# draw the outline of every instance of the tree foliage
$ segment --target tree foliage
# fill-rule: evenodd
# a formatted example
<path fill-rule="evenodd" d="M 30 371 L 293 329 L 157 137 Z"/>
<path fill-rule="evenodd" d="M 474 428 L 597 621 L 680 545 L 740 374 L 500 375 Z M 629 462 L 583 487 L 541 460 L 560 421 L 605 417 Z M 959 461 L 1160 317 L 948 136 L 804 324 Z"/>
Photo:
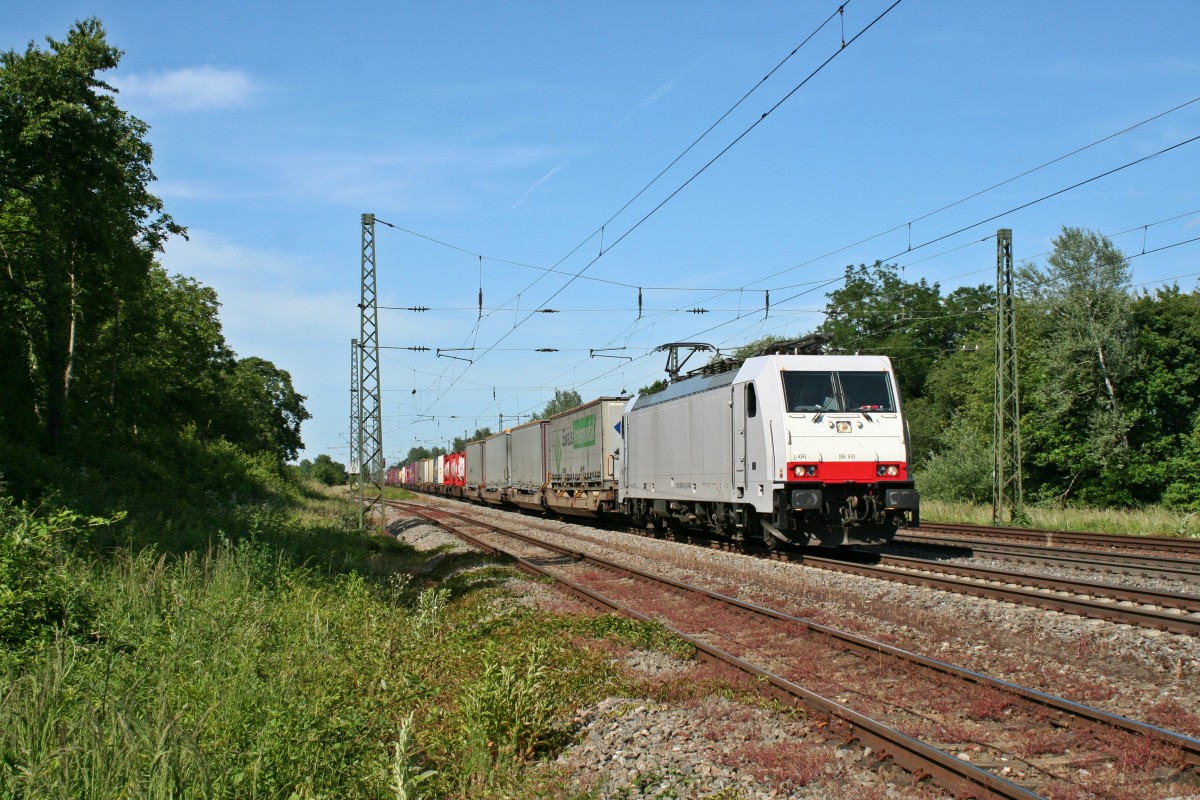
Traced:
<path fill-rule="evenodd" d="M 1031 375 L 1036 376 L 1026 427 L 1031 447 L 1031 465 L 1041 473 L 1040 485 L 1062 487 L 1061 499 L 1068 499 L 1075 491 L 1110 493 L 1093 484 L 1110 465 L 1127 464 L 1131 455 L 1129 433 L 1137 417 L 1136 409 L 1125 405 L 1125 396 L 1141 360 L 1135 346 L 1129 267 L 1122 253 L 1103 236 L 1076 228 L 1064 228 L 1044 269 L 1029 265 L 1018 271 L 1018 282 L 1027 301 L 1026 325 L 1040 345 L 1031 353 Z"/>
<path fill-rule="evenodd" d="M 345 465 L 336 461 L 328 454 L 319 454 L 314 460 L 304 459 L 299 462 L 295 469 L 303 476 L 318 481 L 328 486 L 332 486 L 347 483 L 349 478 Z"/>
<path fill-rule="evenodd" d="M 583 404 L 583 399 L 577 390 L 562 390 L 556 389 L 554 398 L 549 401 L 540 414 L 536 413 L 532 415 L 530 419 L 547 419 L 553 416 L 575 408 Z"/>
<path fill-rule="evenodd" d="M 450 447 L 450 452 L 459 452 L 463 451 L 469 442 L 485 439 L 493 435 L 493 430 L 489 427 L 477 428 L 474 433 L 469 436 L 465 434 L 461 437 L 455 437 L 452 441 Z"/>
<path fill-rule="evenodd" d="M 971 334 L 990 324 L 987 312 L 995 305 L 992 293 L 984 286 L 958 288 L 943 298 L 939 285 L 921 278 L 915 282 L 905 281 L 897 266 L 877 262 L 871 266 L 847 267 L 843 286 L 827 295 L 826 319 L 817 330 L 831 336 L 830 351 L 836 351 L 886 354 L 892 359 L 902 395 L 911 399 L 922 395 L 926 378 L 934 363 L 963 344 Z"/>
<path fill-rule="evenodd" d="M 73 399 L 82 363 L 99 356 L 93 349 L 99 331 L 118 319 L 122 303 L 138 294 L 167 235 L 184 233 L 162 209 L 162 202 L 149 191 L 151 148 L 145 138 L 147 125 L 118 108 L 113 90 L 96 75 L 116 67 L 122 54 L 108 43 L 98 20 L 77 22 L 63 41 L 47 40 L 49 50 L 40 50 L 31 43 L 22 55 L 12 51 L 0 54 L 0 275 L 5 291 L 4 339 L 18 346 L 29 373 L 14 383 L 28 394 L 14 403 L 17 417 L 34 418 L 47 444 L 58 448 L 72 420 Z"/>
<path fill-rule="evenodd" d="M 252 483 L 261 463 L 278 471 L 302 449 L 300 426 L 310 416 L 286 371 L 259 357 L 238 358 L 223 337 L 216 292 L 189 278 L 169 275 L 155 261 L 169 235 L 185 235 L 148 188 L 154 179 L 147 125 L 119 108 L 117 94 L 99 75 L 118 66 L 121 55 L 96 19 L 75 23 L 63 41 L 48 39 L 45 50 L 30 42 L 24 52 L 0 52 L 0 387 L 0 466 L 28 497 L 49 492 L 65 483 L 59 465 L 69 465 L 72 487 L 92 468 L 113 478 L 164 484 L 170 458 L 199 446 L 241 464 L 219 467 L 231 481 Z"/>
<path fill-rule="evenodd" d="M 1128 261 L 1110 241 L 1095 232 L 1067 227 L 1054 239 L 1054 250 L 1043 265 L 1025 264 L 1018 270 L 1017 341 L 1026 494 L 1037 501 L 1123 507 L 1158 502 L 1200 512 L 1200 299 L 1200 294 L 1167 287 L 1138 295 L 1131 290 Z M 943 296 L 937 284 L 905 280 L 893 265 L 847 267 L 844 285 L 830 293 L 824 332 L 832 335 L 831 350 L 886 354 L 894 361 L 911 430 L 912 455 L 919 485 L 929 497 L 987 502 L 990 482 L 994 389 L 994 296 L 987 286 L 966 287 Z"/>

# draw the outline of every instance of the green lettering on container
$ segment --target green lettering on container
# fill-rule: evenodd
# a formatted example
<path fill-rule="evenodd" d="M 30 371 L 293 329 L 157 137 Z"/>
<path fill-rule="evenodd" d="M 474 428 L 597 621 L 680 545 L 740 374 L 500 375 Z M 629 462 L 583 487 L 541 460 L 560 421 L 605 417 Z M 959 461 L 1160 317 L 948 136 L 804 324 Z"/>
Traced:
<path fill-rule="evenodd" d="M 593 446 L 595 443 L 595 415 L 593 414 L 574 421 L 573 426 L 573 445 L 574 449 L 578 449 Z"/>

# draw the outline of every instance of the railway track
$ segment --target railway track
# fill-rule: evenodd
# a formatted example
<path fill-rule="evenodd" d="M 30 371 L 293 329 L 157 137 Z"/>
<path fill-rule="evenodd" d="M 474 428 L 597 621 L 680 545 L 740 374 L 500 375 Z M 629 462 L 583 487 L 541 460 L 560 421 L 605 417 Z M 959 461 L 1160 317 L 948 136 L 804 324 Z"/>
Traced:
<path fill-rule="evenodd" d="M 1036 545 L 1008 544 L 962 538 L 950 538 L 943 536 L 920 536 L 908 534 L 897 538 L 888 548 L 931 553 L 933 558 L 970 558 L 978 556 L 1013 562 L 1049 566 L 1111 575 L 1136 576 L 1200 585 L 1200 561 L 1135 553 L 1117 553 L 1094 551 L 1065 551 L 1061 548 Z"/>
<path fill-rule="evenodd" d="M 471 517 L 443 511 L 434 516 L 422 507 L 392 504 L 455 533 L 480 548 L 513 556 L 522 568 L 548 575 L 590 602 L 644 619 L 656 618 L 709 657 L 722 660 L 758 677 L 796 702 L 826 717 L 847 737 L 867 745 L 916 775 L 929 775 L 950 791 L 978 797 L 1039 797 L 1038 791 L 1057 794 L 1080 778 L 1071 763 L 1047 762 L 1022 745 L 1022 738 L 1071 731 L 1072 762 L 1090 765 L 1127 763 L 1126 753 L 1151 751 L 1158 767 L 1182 764 L 1193 770 L 1200 764 L 1200 741 L 821 626 L 783 613 L 670 580 Z"/>
<path fill-rule="evenodd" d="M 932 538 L 944 539 L 945 533 L 971 540 L 1002 540 L 1043 545 L 1047 547 L 1072 547 L 1105 550 L 1133 551 L 1169 554 L 1188 559 L 1200 560 L 1200 539 L 1122 535 L 991 526 L 960 523 L 944 523 L 922 522 L 918 533 L 911 529 L 901 529 L 900 541 L 919 539 L 926 542 Z"/>
<path fill-rule="evenodd" d="M 1141 627 L 1189 635 L 1200 635 L 1200 596 L 1022 573 L 948 564 L 928 560 L 882 555 L 878 564 L 853 563 L 844 559 L 802 554 L 793 557 L 786 554 L 782 556 L 812 566 L 855 575 L 876 578 L 1014 603 Z"/>
<path fill-rule="evenodd" d="M 768 551 L 764 548 L 751 548 L 750 553 L 832 571 L 979 597 L 1140 627 L 1187 635 L 1200 635 L 1200 595 L 1186 592 L 1162 591 L 1097 582 L 945 563 L 931 559 L 910 558 L 858 550 L 849 551 L 847 556 L 822 555 L 812 550 L 784 550 Z M 674 535 L 675 540 L 722 549 L 747 551 L 706 535 L 681 532 Z M 1193 577 L 1196 573 L 1186 566 L 1177 576 Z M 867 563 L 864 559 L 877 559 L 876 563 Z"/>

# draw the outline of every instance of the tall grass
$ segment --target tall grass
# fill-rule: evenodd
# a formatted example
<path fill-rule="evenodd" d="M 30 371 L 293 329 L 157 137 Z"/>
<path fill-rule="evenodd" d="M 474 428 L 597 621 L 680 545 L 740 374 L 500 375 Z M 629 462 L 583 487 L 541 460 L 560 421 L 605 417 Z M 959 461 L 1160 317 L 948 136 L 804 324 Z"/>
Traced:
<path fill-rule="evenodd" d="M 1026 506 L 1025 510 L 1031 527 L 1059 530 L 1138 535 L 1200 537 L 1200 515 L 1156 507 L 1141 509 L 1093 509 Z M 955 522 L 981 524 L 991 524 L 992 510 L 990 505 L 948 502 L 922 499 L 921 518 L 931 522 Z"/>
<path fill-rule="evenodd" d="M 347 510 L 340 501 L 309 498 L 289 513 L 277 508 L 244 516 L 256 525 L 215 535 L 210 546 L 176 552 L 121 546 L 98 554 L 52 559 L 65 578 L 46 589 L 52 594 L 68 584 L 89 602 L 71 614 L 46 617 L 37 636 L 22 629 L 23 642 L 0 644 L 0 798 L 369 798 L 570 796 L 565 791 L 546 793 L 544 776 L 531 766 L 568 742 L 567 721 L 576 707 L 628 688 L 608 661 L 607 650 L 578 646 L 602 628 L 595 621 L 556 617 L 505 600 L 497 585 L 512 575 L 495 567 L 464 573 L 480 556 L 439 554 L 438 571 L 422 574 L 423 585 L 387 570 L 427 556 L 346 530 Z M 660 634 L 624 623 L 612 627 L 627 640 L 652 641 Z M 299 559 L 295 553 L 314 551 L 322 540 L 332 544 L 325 557 Z M 278 545 L 294 540 L 297 552 Z"/>

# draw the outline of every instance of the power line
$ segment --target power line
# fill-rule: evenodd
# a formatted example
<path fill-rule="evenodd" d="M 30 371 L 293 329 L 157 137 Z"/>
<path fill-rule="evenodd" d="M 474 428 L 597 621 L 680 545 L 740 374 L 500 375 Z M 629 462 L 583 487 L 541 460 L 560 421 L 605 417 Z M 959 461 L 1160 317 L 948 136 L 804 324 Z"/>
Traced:
<path fill-rule="evenodd" d="M 735 146 L 740 141 L 778 109 L 847 48 L 873 27 L 903 0 L 896 0 L 892 4 L 832 54 L 781 99 L 765 112 L 755 121 L 670 194 L 629 228 L 609 246 L 608 250 L 597 255 L 547 298 L 542 305 L 551 301 L 581 276 L 607 252 L 629 236 Z M 481 353 L 480 358 L 485 357 L 514 331 L 530 319 L 536 311 L 528 314 L 500 337 L 495 343 Z"/>

